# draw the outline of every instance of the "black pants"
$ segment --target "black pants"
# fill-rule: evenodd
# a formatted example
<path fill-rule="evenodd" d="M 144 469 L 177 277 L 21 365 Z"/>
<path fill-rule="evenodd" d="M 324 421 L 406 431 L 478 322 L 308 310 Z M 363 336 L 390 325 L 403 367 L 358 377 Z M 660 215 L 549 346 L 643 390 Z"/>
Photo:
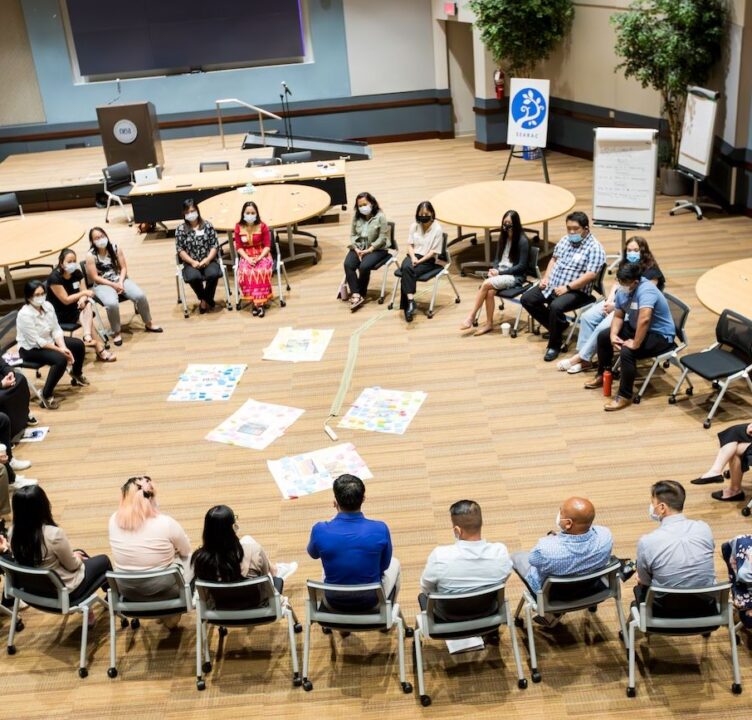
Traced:
<path fill-rule="evenodd" d="M 221 277 L 221 270 L 217 261 L 213 261 L 203 268 L 195 268 L 186 264 L 183 269 L 183 278 L 191 287 L 199 300 L 207 303 L 211 305 L 214 301 L 214 296 L 218 282 Z"/>
<path fill-rule="evenodd" d="M 440 266 L 433 260 L 420 263 L 414 267 L 411 259 L 408 255 L 403 261 L 401 267 L 401 301 L 400 308 L 405 309 L 408 301 L 407 294 L 415 294 L 417 287 L 418 277 L 427 274 Z M 415 255 L 419 259 L 423 256 Z"/>
<path fill-rule="evenodd" d="M 663 336 L 657 333 L 648 331 L 640 347 L 635 350 L 622 346 L 620 351 L 621 367 L 621 375 L 619 391 L 619 396 L 626 399 L 632 399 L 634 382 L 636 375 L 637 359 L 654 357 L 671 348 L 672 344 Z M 614 356 L 614 352 L 610 337 L 610 327 L 599 334 L 597 344 L 598 364 L 598 374 L 602 375 L 605 370 L 612 367 Z M 618 336 L 625 340 L 634 338 L 634 329 L 625 321 Z"/>
<path fill-rule="evenodd" d="M 0 412 L 0 443 L 4 444 L 6 448 L 6 453 L 8 457 L 8 462 L 5 466 L 7 471 L 9 484 L 12 484 L 15 480 L 15 473 L 10 465 L 10 461 L 13 457 L 11 444 L 12 438 L 11 429 L 12 425 L 8 415 L 4 412 Z"/>
<path fill-rule="evenodd" d="M 18 351 L 22 359 L 43 365 L 49 365 L 50 367 L 42 393 L 45 398 L 52 397 L 56 386 L 65 373 L 68 361 L 64 355 L 56 350 L 35 348 L 28 350 L 22 348 Z M 72 371 L 73 376 L 82 374 L 83 365 L 85 354 L 85 345 L 81 339 L 65 336 L 64 341 L 66 346 L 72 353 L 74 360 Z"/>
<path fill-rule="evenodd" d="M 375 250 L 365 255 L 362 260 L 358 256 L 354 250 L 350 250 L 347 255 L 344 262 L 344 269 L 347 283 L 351 293 L 365 296 L 369 285 L 371 271 L 380 263 L 385 260 L 389 253 L 385 250 Z"/>
<path fill-rule="evenodd" d="M 545 327 L 549 332 L 548 348 L 560 350 L 564 332 L 569 325 L 564 314 L 592 302 L 592 296 L 577 290 L 569 291 L 557 297 L 553 292 L 547 299 L 537 286 L 525 292 L 521 298 L 521 303 L 524 308 L 537 322 Z"/>
<path fill-rule="evenodd" d="M 70 593 L 70 599 L 74 604 L 85 599 L 99 588 L 106 585 L 106 573 L 113 569 L 110 560 L 105 554 L 83 559 L 85 574 L 83 579 L 77 588 Z"/>
<path fill-rule="evenodd" d="M 15 437 L 24 431 L 28 423 L 30 394 L 28 383 L 24 375 L 19 372 L 14 372 L 16 382 L 13 387 L 5 389 L 0 389 L 0 412 L 8 416 L 10 420 L 10 432 L 11 438 Z"/>

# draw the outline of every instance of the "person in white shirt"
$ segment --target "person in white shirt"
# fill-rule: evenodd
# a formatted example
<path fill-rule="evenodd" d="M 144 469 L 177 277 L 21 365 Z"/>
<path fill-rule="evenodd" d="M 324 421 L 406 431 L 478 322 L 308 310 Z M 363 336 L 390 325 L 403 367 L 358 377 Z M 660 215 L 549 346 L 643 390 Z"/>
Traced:
<path fill-rule="evenodd" d="M 443 229 L 439 222 L 435 220 L 435 211 L 430 201 L 423 201 L 418 205 L 415 215 L 415 221 L 410 227 L 409 232 L 407 254 L 401 265 L 401 299 L 400 308 L 404 311 L 404 315 L 407 322 L 412 322 L 416 308 L 414 298 L 417 287 L 417 279 L 430 273 L 441 267 L 436 258 L 441 254 L 443 238 Z"/>
<path fill-rule="evenodd" d="M 90 384 L 82 373 L 85 354 L 85 345 L 80 339 L 65 336 L 58 322 L 54 307 L 45 299 L 46 293 L 44 283 L 39 280 L 30 280 L 25 284 L 24 291 L 25 304 L 18 312 L 16 323 L 17 340 L 19 347 L 19 355 L 23 360 L 51 366 L 42 392 L 41 406 L 48 409 L 56 409 L 58 405 L 53 396 L 54 389 L 69 366 L 73 385 L 85 386 Z"/>
<path fill-rule="evenodd" d="M 454 503 L 449 510 L 455 538 L 455 544 L 438 546 L 431 552 L 420 580 L 421 593 L 462 594 L 507 581 L 506 580 L 513 570 L 512 561 L 505 545 L 501 543 L 491 543 L 481 538 L 482 522 L 482 512 L 478 503 L 471 500 L 461 500 Z"/>

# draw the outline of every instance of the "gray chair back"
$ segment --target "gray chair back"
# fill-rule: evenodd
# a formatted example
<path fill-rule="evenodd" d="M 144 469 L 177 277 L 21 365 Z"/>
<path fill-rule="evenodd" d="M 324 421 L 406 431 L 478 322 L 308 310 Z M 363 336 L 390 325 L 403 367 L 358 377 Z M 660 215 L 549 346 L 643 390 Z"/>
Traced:
<path fill-rule="evenodd" d="M 59 576 L 53 570 L 47 569 L 27 567 L 5 558 L 0 557 L 0 565 L 5 575 L 5 592 L 7 596 L 19 599 L 38 609 L 61 614 L 67 614 L 70 606 L 68 591 Z"/>
<path fill-rule="evenodd" d="M 395 257 L 398 253 L 399 249 L 398 244 L 396 238 L 396 227 L 394 221 L 388 221 L 389 232 L 390 242 L 389 252 Z"/>
<path fill-rule="evenodd" d="M 348 586 L 334 585 L 308 580 L 307 585 L 308 597 L 306 601 L 309 620 L 328 627 L 358 629 L 372 629 L 376 627 L 390 628 L 392 624 L 392 603 L 384 594 L 382 586 L 378 583 Z M 329 601 L 336 599 L 346 602 L 348 598 L 357 599 L 363 596 L 375 596 L 377 601 L 375 607 L 363 610 L 355 609 L 330 608 Z"/>
<path fill-rule="evenodd" d="M 200 172 L 226 171 L 230 169 L 230 165 L 229 161 L 207 161 L 205 162 L 200 162 Z"/>
<path fill-rule="evenodd" d="M 725 583 L 707 587 L 693 589 L 649 587 L 645 601 L 639 604 L 640 630 L 646 632 L 669 634 L 703 634 L 711 630 L 728 624 L 732 611 L 729 601 L 731 583 Z M 709 614 L 688 613 L 686 617 L 667 617 L 656 614 L 656 604 L 665 613 L 668 607 L 677 608 L 690 603 L 696 606 L 704 600 L 708 600 L 709 607 L 716 611 Z"/>
<path fill-rule="evenodd" d="M 690 309 L 686 304 L 674 296 L 668 293 L 663 293 L 666 299 L 671 313 L 675 328 L 676 346 L 682 349 L 688 345 L 685 329 Z"/>
<path fill-rule="evenodd" d="M 621 598 L 621 590 L 619 574 L 622 562 L 613 557 L 607 566 L 601 569 L 585 575 L 563 576 L 550 576 L 546 578 L 540 591 L 536 596 L 536 604 L 540 615 L 547 613 L 564 613 L 592 607 L 610 598 Z"/>
<path fill-rule="evenodd" d="M 752 361 L 752 320 L 730 309 L 724 309 L 716 326 L 716 339 L 719 344 L 731 347 L 734 354 L 748 364 Z"/>
<path fill-rule="evenodd" d="M 158 617 L 187 612 L 193 608 L 190 589 L 183 576 L 182 572 L 178 566 L 172 566 L 165 569 L 141 572 L 112 571 L 107 573 L 109 588 L 108 594 L 113 612 L 129 617 Z"/>
<path fill-rule="evenodd" d="M 4 354 L 16 344 L 16 323 L 18 310 L 14 310 L 0 318 L 0 355 Z"/>
<path fill-rule="evenodd" d="M 282 164 L 287 164 L 307 162 L 312 161 L 312 152 L 307 150 L 305 151 L 299 151 L 280 154 L 279 158 L 280 158 Z"/>
<path fill-rule="evenodd" d="M 251 158 L 247 160 L 245 168 L 272 166 L 273 165 L 281 164 L 280 158 Z"/>
<path fill-rule="evenodd" d="M 490 632 L 507 623 L 505 599 L 505 583 L 498 584 L 479 589 L 469 593 L 455 594 L 430 593 L 427 597 L 427 604 L 425 612 L 426 622 L 425 630 L 427 635 L 434 638 L 449 637 L 469 637 Z"/>
<path fill-rule="evenodd" d="M 604 263 L 601 267 L 598 272 L 595 280 L 593 284 L 593 291 L 602 297 L 605 297 L 606 294 L 604 285 L 604 281 L 606 273 L 608 268 L 608 264 Z"/>
<path fill-rule="evenodd" d="M 11 192 L 11 193 L 0 194 L 0 217 L 22 216 L 21 206 L 18 201 L 16 193 Z"/>
<path fill-rule="evenodd" d="M 113 190 L 131 183 L 132 179 L 131 172 L 127 162 L 124 161 L 111 165 L 102 170 L 107 190 Z"/>
<path fill-rule="evenodd" d="M 231 583 L 219 583 L 196 580 L 195 584 L 197 609 L 201 620 L 216 624 L 230 625 L 271 623 L 282 618 L 281 597 L 274 587 L 271 577 L 265 575 Z"/>

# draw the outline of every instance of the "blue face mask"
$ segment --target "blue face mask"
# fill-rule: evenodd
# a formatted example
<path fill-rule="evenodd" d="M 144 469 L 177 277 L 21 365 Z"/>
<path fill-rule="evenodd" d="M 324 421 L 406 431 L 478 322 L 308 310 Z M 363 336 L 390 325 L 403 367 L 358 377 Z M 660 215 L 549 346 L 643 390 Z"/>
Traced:
<path fill-rule="evenodd" d="M 569 234 L 568 237 L 569 242 L 575 245 L 576 245 L 580 244 L 583 240 L 582 236 L 579 234 Z"/>
<path fill-rule="evenodd" d="M 626 260 L 631 263 L 636 263 L 640 261 L 640 251 L 626 251 Z"/>

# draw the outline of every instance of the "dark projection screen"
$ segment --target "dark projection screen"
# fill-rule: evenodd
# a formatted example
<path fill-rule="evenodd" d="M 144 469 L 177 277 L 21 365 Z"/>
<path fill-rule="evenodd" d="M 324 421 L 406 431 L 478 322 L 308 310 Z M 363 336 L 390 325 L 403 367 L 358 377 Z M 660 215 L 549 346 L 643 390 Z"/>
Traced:
<path fill-rule="evenodd" d="M 305 54 L 300 0 L 129 0 L 125 3 L 110 3 L 99 0 L 66 0 L 70 23 L 81 76 L 111 76 L 197 68 L 221 65 L 247 65 L 301 59 Z"/>

